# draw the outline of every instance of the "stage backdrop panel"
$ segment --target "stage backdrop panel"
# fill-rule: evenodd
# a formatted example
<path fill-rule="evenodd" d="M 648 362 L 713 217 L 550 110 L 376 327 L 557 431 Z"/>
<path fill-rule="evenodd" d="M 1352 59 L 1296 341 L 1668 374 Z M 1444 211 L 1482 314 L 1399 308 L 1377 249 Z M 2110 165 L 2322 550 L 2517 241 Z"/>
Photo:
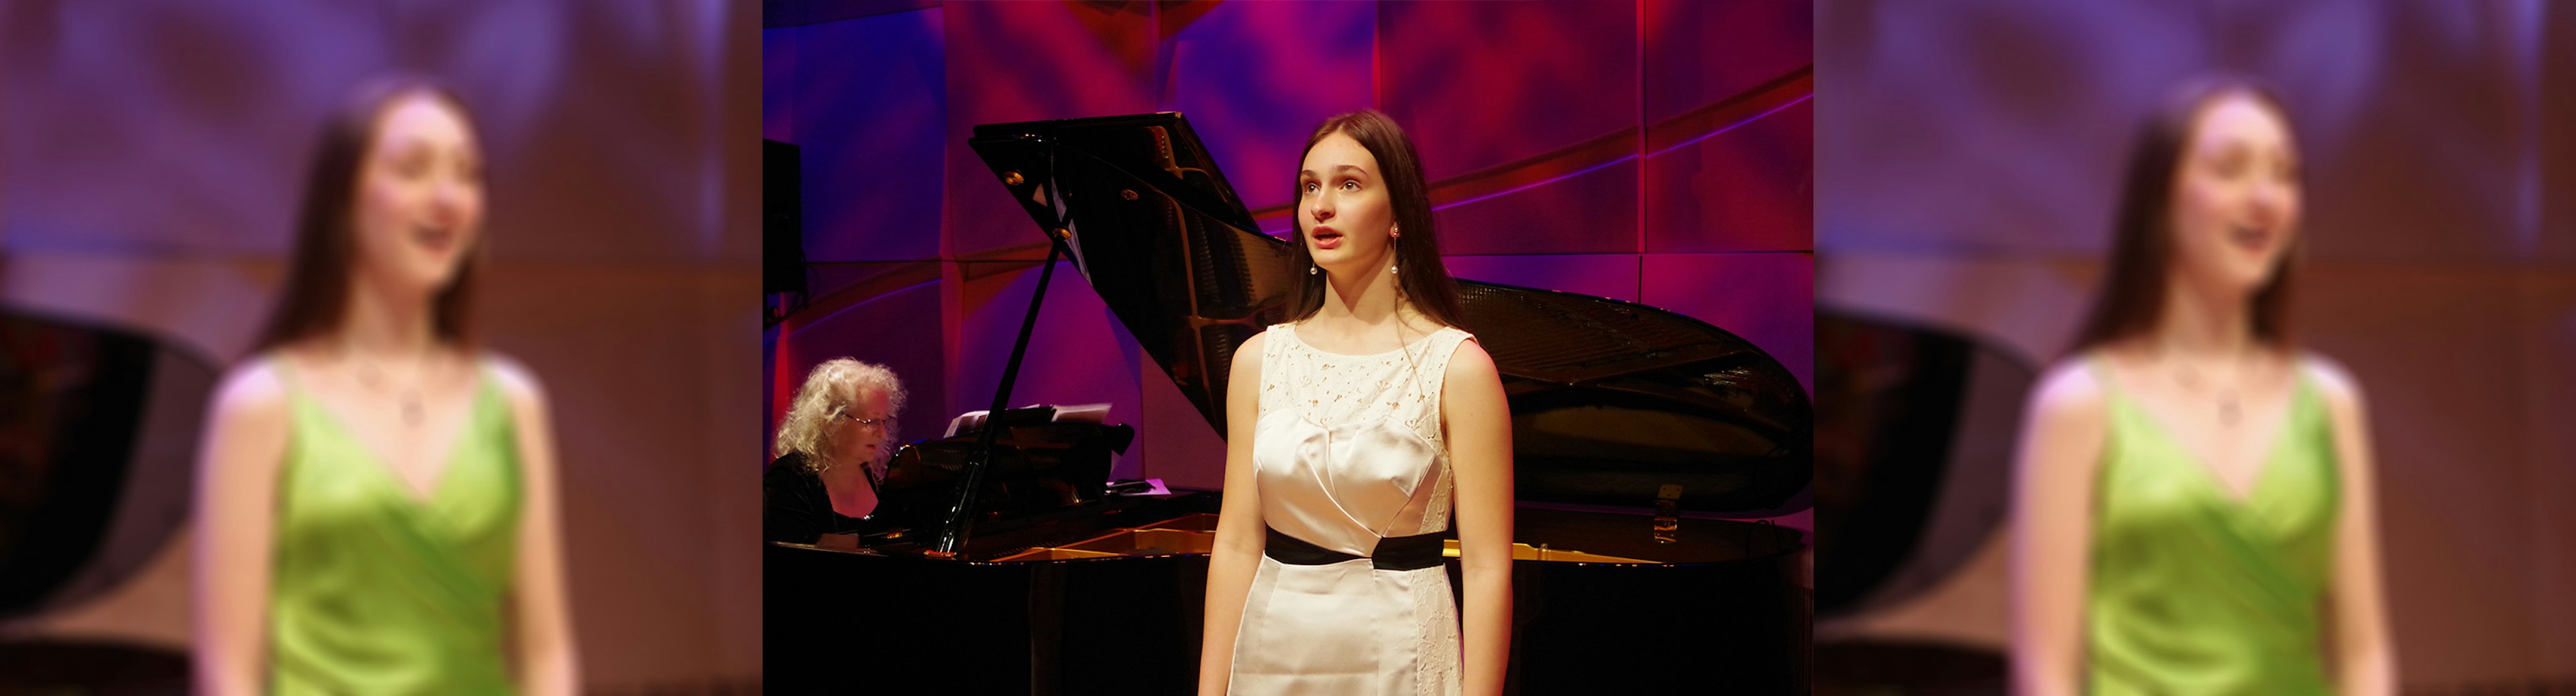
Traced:
<path fill-rule="evenodd" d="M 813 263 L 935 259 L 941 257 L 942 175 L 946 165 L 945 56 L 940 38 L 943 10 L 934 8 L 866 21 L 833 22 L 771 30 L 766 40 L 788 43 L 787 50 L 765 49 L 769 62 L 791 65 L 766 77 L 811 86 L 800 90 L 764 90 L 764 95 L 789 95 L 795 102 L 768 115 L 774 124 L 763 137 L 799 145 L 806 260 Z M 779 61 L 774 56 L 793 55 L 799 46 L 828 46 L 840 54 L 833 60 Z M 859 230 L 883 230 L 876 234 L 858 234 Z"/>
<path fill-rule="evenodd" d="M 1814 210 L 1812 70 L 1813 8 L 1807 3 L 1652 0 L 1645 3 L 1644 80 L 1646 252 L 1796 251 L 1811 248 Z"/>
<path fill-rule="evenodd" d="M 1454 277 L 1511 285 L 1547 289 L 1635 302 L 1639 301 L 1642 256 L 1635 254 L 1568 254 L 1548 255 L 1447 256 L 1445 266 Z"/>
<path fill-rule="evenodd" d="M 946 153 L 945 189 L 947 258 L 1041 260 L 1047 255 L 1046 240 L 966 142 L 975 124 L 1131 114 L 1158 110 L 1153 77 L 1158 30 L 1150 7 L 1137 4 L 1031 2 L 1027 3 L 956 3 L 941 8 L 948 14 L 942 41 L 947 58 Z M 811 60 L 841 60 L 829 52 L 808 56 Z M 865 127 L 866 118 L 847 121 L 846 127 Z M 882 234 L 880 229 L 852 230 L 859 235 Z"/>

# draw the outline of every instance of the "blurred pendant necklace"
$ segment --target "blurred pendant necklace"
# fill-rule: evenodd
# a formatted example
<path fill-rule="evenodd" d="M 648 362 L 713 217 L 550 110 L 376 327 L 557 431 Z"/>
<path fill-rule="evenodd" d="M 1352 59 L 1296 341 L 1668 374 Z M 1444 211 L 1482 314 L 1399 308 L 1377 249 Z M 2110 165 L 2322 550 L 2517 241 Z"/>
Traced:
<path fill-rule="evenodd" d="M 397 402 L 401 421 L 406 427 L 417 428 L 425 421 L 425 409 L 422 384 L 429 360 L 425 357 L 415 361 L 409 377 L 399 388 L 395 388 L 388 372 L 380 365 L 365 361 L 354 361 L 356 381 L 363 387 L 377 394 L 392 392 Z M 348 351 L 353 358 L 356 351 Z"/>
<path fill-rule="evenodd" d="M 2221 426 L 2232 429 L 2241 421 L 2241 401 L 2238 387 L 2241 381 L 2243 360 L 2227 360 L 2238 368 L 2229 370 L 2229 379 L 2221 385 L 2215 380 L 2205 380 L 2202 371 L 2190 365 L 2188 360 L 2168 356 L 2174 363 L 2173 377 L 2177 385 L 2197 396 L 2205 383 L 2216 386 L 2216 415 Z"/>

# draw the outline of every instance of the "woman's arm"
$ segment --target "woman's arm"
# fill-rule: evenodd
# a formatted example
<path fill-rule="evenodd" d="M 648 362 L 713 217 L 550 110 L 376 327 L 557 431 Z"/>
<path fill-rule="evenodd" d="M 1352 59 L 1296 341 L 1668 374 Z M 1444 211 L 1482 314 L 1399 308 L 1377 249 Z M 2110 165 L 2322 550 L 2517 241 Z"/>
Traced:
<path fill-rule="evenodd" d="M 1228 430 L 1224 488 L 1205 595 L 1205 610 L 1198 692 L 1206 696 L 1226 693 L 1234 642 L 1249 588 L 1264 551 L 1265 535 L 1252 456 L 1252 440 L 1257 418 L 1264 336 L 1258 333 L 1237 348 L 1232 361 L 1226 407 Z"/>
<path fill-rule="evenodd" d="M 2025 421 L 2016 466 L 2011 533 L 2011 666 L 2016 693 L 2028 696 L 2070 696 L 2081 692 L 2083 599 L 2089 578 L 2088 562 L 2093 519 L 2093 487 L 2106 437 L 2107 418 L 2102 389 L 2080 362 L 2069 361 L 2051 370 L 2034 391 Z"/>
<path fill-rule="evenodd" d="M 1462 343 L 1448 363 L 1442 395 L 1442 415 L 1455 483 L 1454 507 L 1460 544 L 1464 586 L 1461 613 L 1464 649 L 1463 693 L 1502 694 L 1510 656 L 1512 603 L 1513 467 L 1509 408 L 1496 369 L 1489 355 L 1473 340 Z"/>
<path fill-rule="evenodd" d="M 570 696 L 579 692 L 578 665 L 565 590 L 560 535 L 559 489 L 549 407 L 539 383 L 521 366 L 498 359 L 495 371 L 510 403 L 526 494 L 520 520 L 514 591 L 523 693 L 539 696 Z"/>
<path fill-rule="evenodd" d="M 2329 589 L 2335 621 L 2339 693 L 2362 696 L 2382 696 L 2397 693 L 2393 649 L 2388 639 L 2380 570 L 2376 504 L 2375 465 L 2369 443 L 2369 431 L 2361 392 L 2356 382 L 2337 366 L 2319 360 L 2315 369 L 2334 427 L 2335 445 L 2343 487 L 2336 536 L 2336 560 Z"/>
<path fill-rule="evenodd" d="M 268 364 L 259 363 L 236 370 L 223 381 L 214 397 L 196 471 L 194 521 L 196 538 L 192 589 L 195 692 L 211 696 L 247 696 L 266 692 L 265 666 L 276 484 L 289 437 L 290 419 L 286 390 Z"/>

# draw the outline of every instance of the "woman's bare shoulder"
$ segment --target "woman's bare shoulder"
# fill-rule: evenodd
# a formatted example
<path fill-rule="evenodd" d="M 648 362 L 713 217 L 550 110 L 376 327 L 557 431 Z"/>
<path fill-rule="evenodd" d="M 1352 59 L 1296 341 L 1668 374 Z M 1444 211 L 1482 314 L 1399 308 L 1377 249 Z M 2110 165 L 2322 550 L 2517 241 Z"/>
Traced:
<path fill-rule="evenodd" d="M 498 386 L 515 402 L 530 400 L 541 400 L 544 394 L 542 383 L 532 370 L 520 361 L 506 354 L 487 351 L 481 355 L 481 362 L 490 372 Z"/>
<path fill-rule="evenodd" d="M 1268 340 L 1269 331 L 1263 331 L 1253 335 L 1237 346 L 1232 355 L 1230 369 L 1238 370 L 1245 369 L 1259 369 Z"/>
<path fill-rule="evenodd" d="M 2095 366 L 2096 357 L 2080 355 L 2059 360 L 2047 368 L 2037 380 L 2030 395 L 2029 409 L 2036 419 L 2062 423 L 2065 419 L 2082 419 L 2101 420 L 2105 411 L 2107 387 Z"/>
<path fill-rule="evenodd" d="M 243 360 L 225 371 L 219 379 L 206 413 L 205 449 L 200 453 L 200 474 L 221 481 L 269 481 L 282 462 L 278 456 L 286 448 L 292 430 L 290 369 L 274 363 L 274 355 L 263 355 Z"/>
<path fill-rule="evenodd" d="M 283 357 L 275 352 L 246 359 L 227 369 L 219 378 L 211 404 L 217 416 L 232 416 L 234 421 L 243 416 L 282 415 L 288 405 L 289 390 L 285 371 L 292 368 L 281 367 L 278 363 Z"/>
<path fill-rule="evenodd" d="M 1446 365 L 1445 378 L 1451 381 L 1467 380 L 1484 381 L 1499 381 L 1499 370 L 1489 355 L 1472 335 L 1458 341 Z"/>
<path fill-rule="evenodd" d="M 2300 371 L 2310 379 L 2329 406 L 2339 412 L 2353 412 L 2363 404 L 2363 392 L 2356 378 L 2340 362 L 2322 354 L 2303 351 L 2296 356 L 2296 363 Z"/>

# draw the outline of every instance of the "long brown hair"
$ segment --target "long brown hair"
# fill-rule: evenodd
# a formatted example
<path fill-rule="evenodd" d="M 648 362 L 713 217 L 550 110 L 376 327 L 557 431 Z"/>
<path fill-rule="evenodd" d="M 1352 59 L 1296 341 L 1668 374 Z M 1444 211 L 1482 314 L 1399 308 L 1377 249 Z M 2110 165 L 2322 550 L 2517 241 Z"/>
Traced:
<path fill-rule="evenodd" d="M 2148 332 L 2161 320 L 2175 241 L 2171 223 L 2177 169 L 2206 106 L 2223 96 L 2240 95 L 2254 98 L 2278 117 L 2294 143 L 2297 137 L 2287 110 L 2275 92 L 2255 80 L 2238 76 L 2215 76 L 2190 82 L 2177 89 L 2145 125 L 2133 147 L 2114 226 L 2114 240 L 2105 280 L 2075 345 L 2078 353 Z M 2293 283 L 2292 260 L 2300 243 L 2297 235 L 2279 257 L 2268 281 L 2252 295 L 2250 311 L 2253 338 L 2282 348 L 2290 344 L 2288 299 Z"/>
<path fill-rule="evenodd" d="M 1413 141 L 1393 119 L 1370 108 L 1329 117 L 1313 132 L 1300 154 L 1300 162 L 1318 142 L 1335 133 L 1347 134 L 1372 154 L 1387 185 L 1396 226 L 1406 238 L 1417 241 L 1396 243 L 1399 298 L 1411 304 L 1418 311 L 1447 326 L 1460 327 L 1464 316 L 1454 282 L 1441 260 L 1425 176 Z M 1323 304 L 1326 279 L 1322 274 L 1301 274 L 1302 279 L 1290 294 L 1288 318 L 1292 322 L 1314 316 Z M 1302 214 L 1291 214 L 1295 232 L 1293 257 L 1299 267 L 1314 264 L 1305 240 L 1307 231 Z M 1292 200 L 1303 199 L 1302 186 Z"/>
<path fill-rule="evenodd" d="M 296 240 L 283 291 L 255 345 L 254 354 L 338 329 L 350 298 L 355 249 L 354 201 L 361 172 L 371 152 L 382 113 L 397 98 L 428 96 L 442 101 L 471 126 L 471 112 L 453 91 L 427 78 L 401 75 L 367 81 L 326 121 L 314 153 L 296 227 Z M 465 251 L 453 278 L 432 297 L 432 332 L 436 339 L 471 346 L 471 299 L 482 240 L 478 234 L 474 248 Z"/>

